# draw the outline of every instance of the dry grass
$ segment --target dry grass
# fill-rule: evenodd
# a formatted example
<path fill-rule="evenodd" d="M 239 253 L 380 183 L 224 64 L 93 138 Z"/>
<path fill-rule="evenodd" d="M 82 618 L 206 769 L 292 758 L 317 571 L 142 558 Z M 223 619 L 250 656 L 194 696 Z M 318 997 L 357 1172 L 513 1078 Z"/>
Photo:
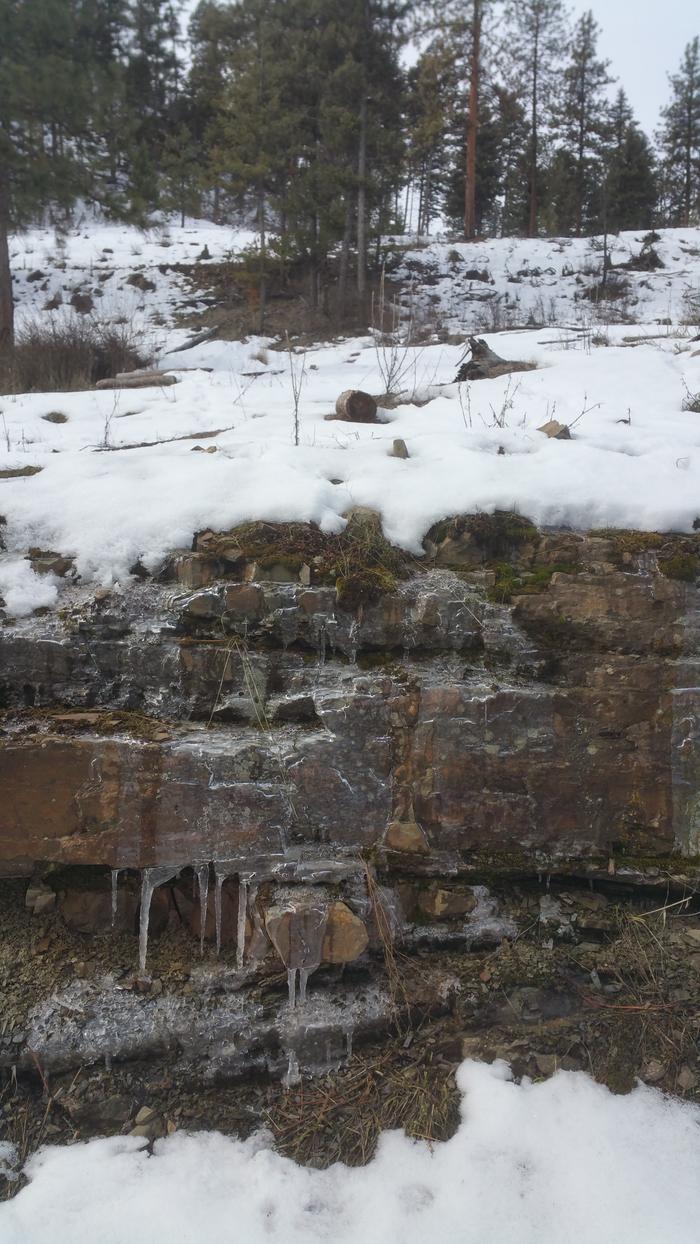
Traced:
<path fill-rule="evenodd" d="M 73 314 L 66 314 L 45 320 L 37 319 L 26 322 L 19 331 L 14 347 L 0 354 L 0 392 L 7 393 L 73 391 L 88 388 L 99 380 L 148 365 L 150 361 L 147 351 L 128 325 L 119 325 Z"/>
<path fill-rule="evenodd" d="M 445 1141 L 453 1135 L 459 1123 L 459 1094 L 452 1074 L 445 1069 L 409 1059 L 398 1043 L 379 1054 L 374 1053 L 353 1057 L 344 1070 L 307 1084 L 303 1083 L 282 1095 L 267 1112 L 265 1120 L 273 1133 L 278 1151 L 304 1165 L 325 1168 L 340 1160 L 350 1166 L 362 1165 L 371 1160 L 381 1131 L 403 1128 L 409 1136 L 430 1142 Z"/>

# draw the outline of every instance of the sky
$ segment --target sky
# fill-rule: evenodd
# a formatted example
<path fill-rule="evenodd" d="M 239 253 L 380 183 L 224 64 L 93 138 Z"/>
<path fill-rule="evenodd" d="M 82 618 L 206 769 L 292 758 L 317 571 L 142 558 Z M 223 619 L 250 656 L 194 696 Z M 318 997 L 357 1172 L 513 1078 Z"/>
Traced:
<path fill-rule="evenodd" d="M 658 124 L 660 109 L 668 100 L 668 72 L 677 72 L 686 44 L 696 35 L 700 35 L 700 4 L 696 0 L 624 0 L 577 0 L 569 6 L 575 17 L 591 8 L 601 29 L 600 53 L 611 62 L 611 72 L 619 78 L 626 91 L 639 123 L 650 135 Z"/>
<path fill-rule="evenodd" d="M 611 62 L 611 71 L 625 88 L 639 123 L 651 135 L 658 125 L 660 110 L 668 99 L 668 73 L 677 71 L 686 44 L 696 35 L 700 35 L 700 0 L 635 0 L 567 0 L 570 11 L 574 17 L 591 8 L 601 29 L 600 53 Z M 199 0 L 183 0 L 184 14 L 193 12 Z"/>

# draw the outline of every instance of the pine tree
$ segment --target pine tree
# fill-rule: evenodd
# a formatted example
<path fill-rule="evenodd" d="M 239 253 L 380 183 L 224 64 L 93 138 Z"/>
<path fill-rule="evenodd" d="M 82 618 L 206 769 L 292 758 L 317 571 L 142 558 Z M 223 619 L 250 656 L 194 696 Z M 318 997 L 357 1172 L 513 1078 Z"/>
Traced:
<path fill-rule="evenodd" d="M 663 111 L 663 126 L 660 137 L 664 159 L 665 193 L 668 213 L 672 222 L 687 227 L 700 212 L 700 38 L 696 37 L 686 46 L 679 73 L 670 75 L 671 101 Z"/>
<path fill-rule="evenodd" d="M 528 152 L 528 216 L 527 229 L 529 236 L 536 236 L 538 229 L 539 207 L 541 188 L 541 168 L 542 134 L 545 117 L 551 106 L 565 41 L 564 9 L 561 0 L 508 0 L 506 11 L 508 26 L 508 44 L 520 92 L 526 98 L 529 121 Z"/>
<path fill-rule="evenodd" d="M 578 237 L 590 222 L 590 207 L 599 181 L 607 111 L 605 89 L 611 80 L 608 72 L 609 62 L 598 59 L 597 48 L 599 29 L 591 11 L 587 11 L 576 24 L 570 44 L 568 60 L 563 77 L 563 88 L 558 106 L 558 126 L 564 150 L 569 158 L 568 164 L 573 170 L 574 231 Z M 566 166 L 559 160 L 561 170 Z"/>
<path fill-rule="evenodd" d="M 609 115 L 609 131 L 605 147 L 605 176 L 603 211 L 605 228 L 615 232 L 627 229 L 651 229 L 654 221 L 658 192 L 652 150 L 646 135 L 638 127 L 625 93 L 621 87 L 616 96 Z"/>
<path fill-rule="evenodd" d="M 125 71 L 126 127 L 124 136 L 127 155 L 130 204 L 133 216 L 141 220 L 158 202 L 160 161 L 175 115 L 180 85 L 181 68 L 178 50 L 179 32 L 178 5 L 171 0 L 131 0 L 129 12 L 130 26 L 130 41 Z"/>
<path fill-rule="evenodd" d="M 79 157 L 79 140 L 89 125 L 88 91 L 85 76 L 76 74 L 77 55 L 76 46 L 80 8 L 78 0 L 0 0 L 0 348 L 7 348 L 14 340 L 14 318 L 8 240 L 9 230 L 27 223 L 50 204 L 65 212 L 77 195 L 88 190 L 87 170 Z"/>

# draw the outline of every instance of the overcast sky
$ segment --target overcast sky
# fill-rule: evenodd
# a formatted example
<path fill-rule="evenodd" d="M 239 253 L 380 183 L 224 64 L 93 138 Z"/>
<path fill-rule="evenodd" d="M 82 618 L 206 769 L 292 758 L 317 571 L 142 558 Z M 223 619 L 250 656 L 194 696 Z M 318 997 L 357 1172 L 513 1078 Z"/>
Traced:
<path fill-rule="evenodd" d="M 570 2 L 571 11 L 577 15 L 591 8 L 601 28 L 600 50 L 611 63 L 611 70 L 626 90 L 639 122 L 650 134 L 658 125 L 659 111 L 668 99 L 667 73 L 677 71 L 686 44 L 696 35 L 700 35 L 700 3 L 695 0 L 594 0 Z"/>
<path fill-rule="evenodd" d="M 600 50 L 602 55 L 611 61 L 611 71 L 625 88 L 640 124 L 651 135 L 658 123 L 660 109 L 668 99 L 668 73 L 677 71 L 686 44 L 696 35 L 700 35 L 700 0 L 566 0 L 574 17 L 591 8 L 601 28 Z M 184 13 L 192 13 L 199 0 L 183 0 Z"/>

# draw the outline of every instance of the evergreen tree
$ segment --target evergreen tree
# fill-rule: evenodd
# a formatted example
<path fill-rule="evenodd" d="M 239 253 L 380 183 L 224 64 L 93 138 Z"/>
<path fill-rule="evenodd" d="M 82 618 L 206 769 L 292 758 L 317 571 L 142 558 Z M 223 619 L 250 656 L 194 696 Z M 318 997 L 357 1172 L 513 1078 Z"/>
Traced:
<path fill-rule="evenodd" d="M 557 162 L 562 175 L 567 165 L 573 172 L 573 184 L 569 191 L 573 197 L 573 231 L 580 237 L 585 225 L 589 225 L 600 176 L 603 147 L 606 129 L 607 109 L 605 89 L 611 80 L 608 72 L 609 62 L 598 59 L 597 48 L 599 29 L 591 11 L 587 11 L 576 23 L 570 45 L 568 59 L 563 76 L 563 87 L 558 106 L 558 126 L 563 149 L 569 159 Z"/>
<path fill-rule="evenodd" d="M 127 156 L 130 206 L 134 218 L 141 220 L 158 201 L 160 161 L 176 115 L 181 69 L 178 51 L 179 31 L 178 11 L 181 5 L 170 0 L 131 0 L 129 12 L 130 26 L 130 40 L 125 73 L 126 125 L 123 137 Z"/>
<path fill-rule="evenodd" d="M 628 229 L 652 229 L 657 201 L 657 185 L 652 150 L 646 135 L 639 129 L 623 88 L 618 91 L 610 111 L 608 136 L 605 148 L 605 180 L 602 210 L 606 229 L 616 232 Z"/>
<path fill-rule="evenodd" d="M 14 335 L 13 306 L 8 241 L 9 231 L 29 222 L 50 205 L 66 211 L 76 196 L 88 192 L 87 171 L 80 159 L 78 141 L 89 126 L 88 94 L 85 75 L 76 74 L 78 20 L 81 8 L 77 0 L 0 0 L 0 349 L 12 344 Z"/>
<path fill-rule="evenodd" d="M 526 99 L 529 124 L 527 169 L 528 187 L 528 210 L 527 231 L 530 236 L 536 236 L 538 229 L 543 133 L 546 116 L 551 107 L 565 41 L 564 9 L 561 0 L 508 0 L 506 11 L 508 26 L 508 46 L 515 70 L 519 91 Z"/>
<path fill-rule="evenodd" d="M 665 195 L 668 214 L 672 223 L 688 226 L 700 212 L 700 38 L 696 37 L 686 46 L 679 72 L 670 76 L 671 102 L 662 112 L 663 126 L 660 137 L 664 160 Z"/>

